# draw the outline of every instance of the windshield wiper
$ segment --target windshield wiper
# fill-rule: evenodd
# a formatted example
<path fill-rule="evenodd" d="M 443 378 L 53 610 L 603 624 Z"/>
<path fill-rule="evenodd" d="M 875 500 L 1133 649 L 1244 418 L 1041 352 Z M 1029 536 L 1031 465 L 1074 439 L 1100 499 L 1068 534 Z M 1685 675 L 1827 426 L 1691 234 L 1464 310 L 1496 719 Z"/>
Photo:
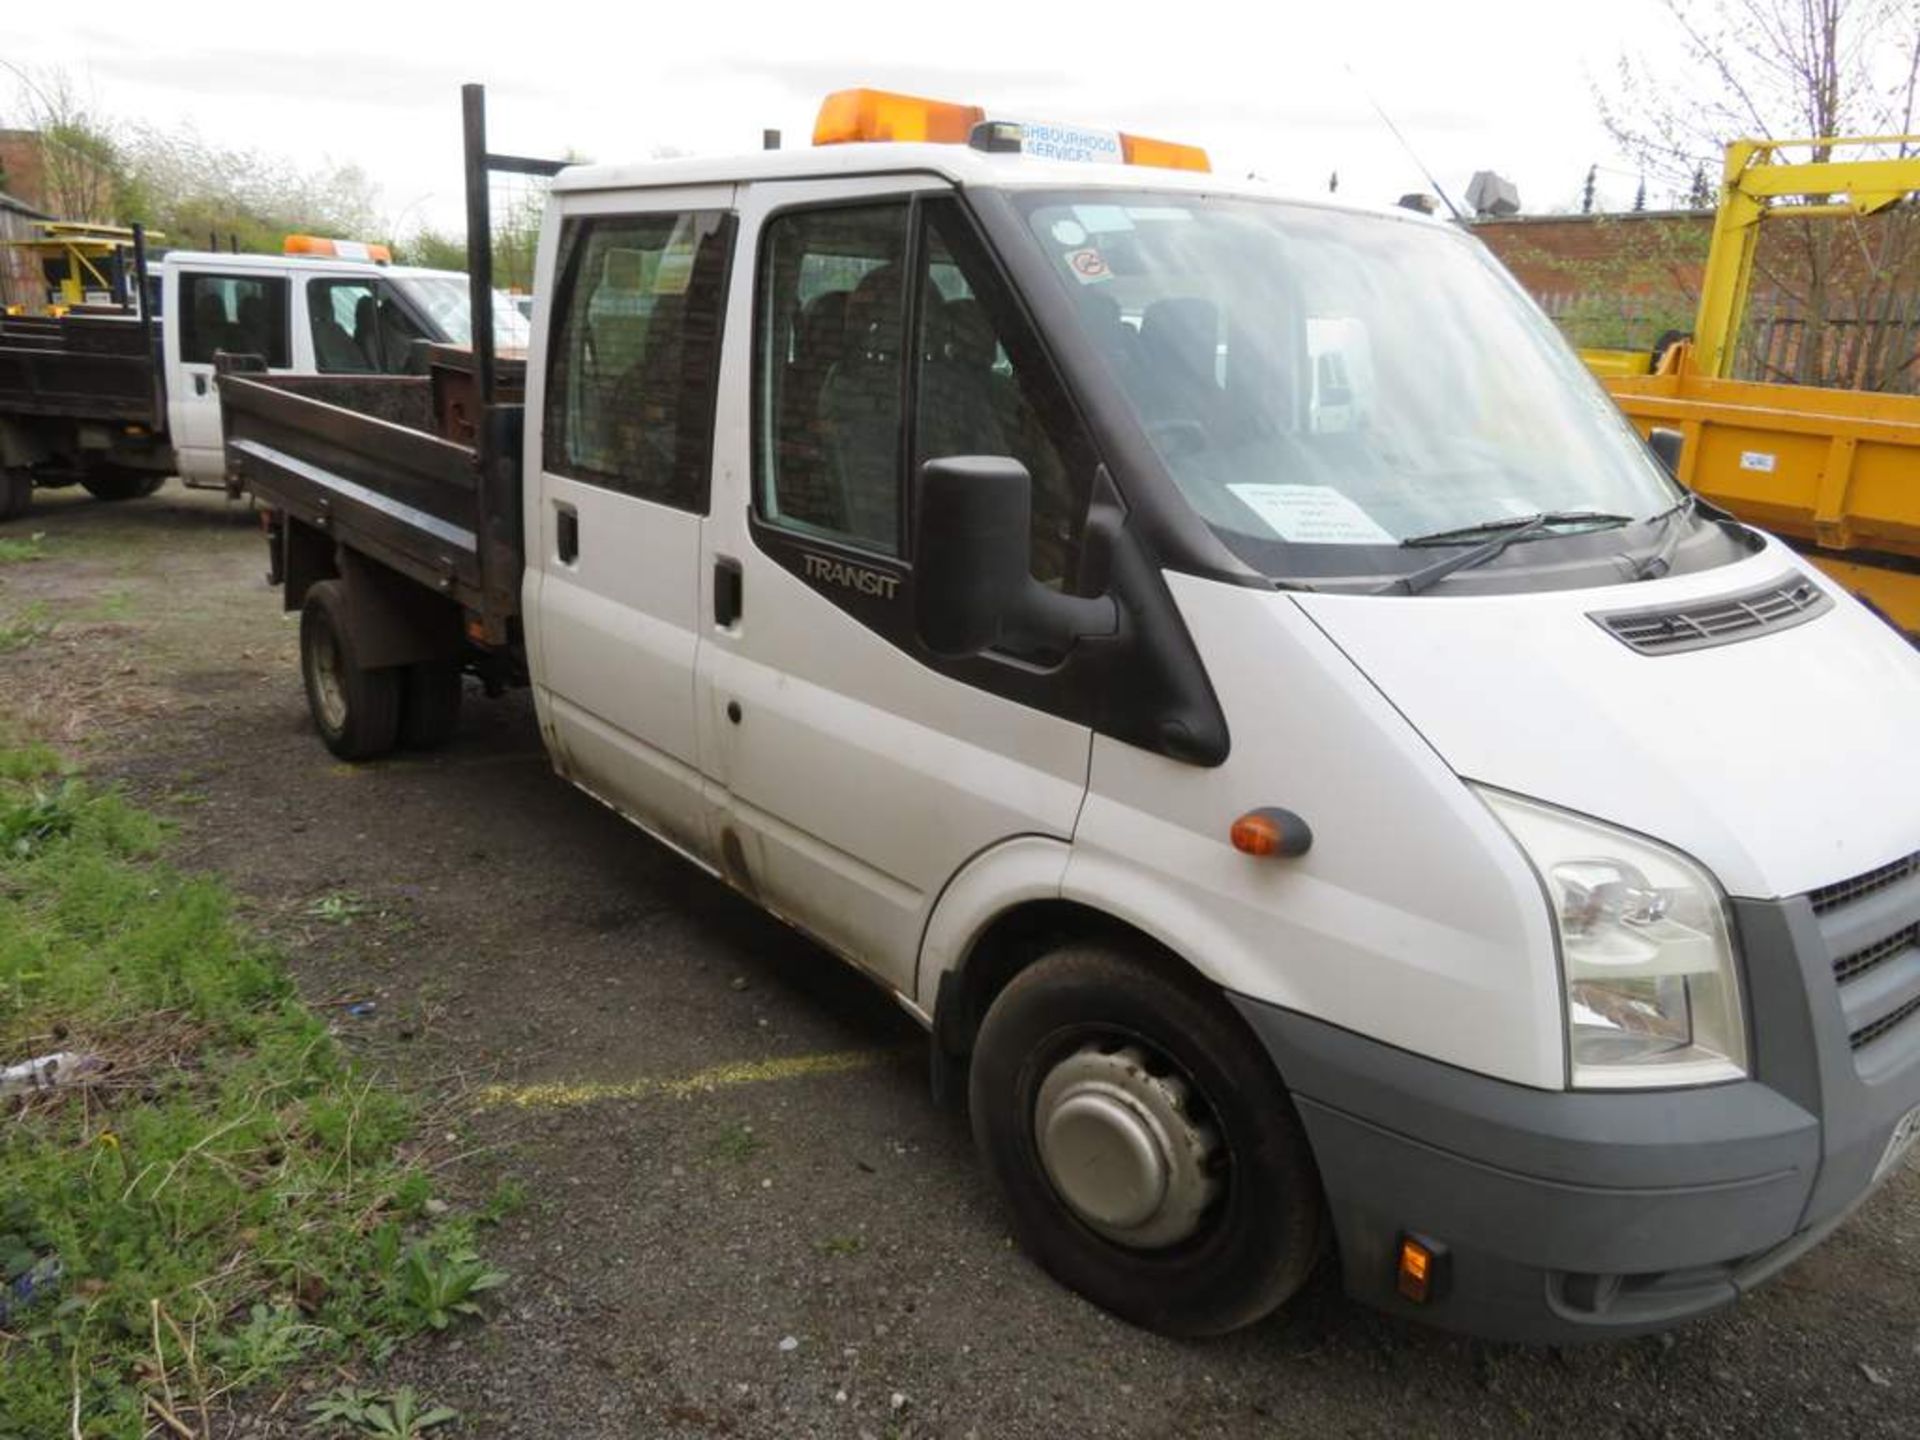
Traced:
<path fill-rule="evenodd" d="M 1589 524 L 1601 529 L 1631 523 L 1631 517 L 1592 511 L 1559 511 L 1507 517 L 1402 540 L 1403 548 L 1460 543 L 1476 535 L 1491 533 L 1491 538 L 1470 549 L 1432 563 L 1379 587 L 1372 593 L 1417 595 L 1457 571 L 1473 568 L 1491 561 L 1513 544 L 1560 524 Z"/>
<path fill-rule="evenodd" d="M 1484 535 L 1526 529 L 1531 533 L 1538 528 L 1560 524 L 1592 524 L 1599 528 L 1631 523 L 1632 517 L 1605 512 L 1585 511 L 1552 511 L 1500 517 L 1467 525 L 1410 537 L 1399 542 L 1404 548 L 1459 543 Z"/>
<path fill-rule="evenodd" d="M 1671 556 L 1686 530 L 1684 522 L 1694 511 L 1698 497 L 1690 492 L 1677 504 L 1654 518 L 1652 523 L 1664 523 L 1667 528 L 1658 546 L 1651 554 L 1633 561 L 1630 575 L 1633 582 L 1663 578 L 1671 570 Z"/>

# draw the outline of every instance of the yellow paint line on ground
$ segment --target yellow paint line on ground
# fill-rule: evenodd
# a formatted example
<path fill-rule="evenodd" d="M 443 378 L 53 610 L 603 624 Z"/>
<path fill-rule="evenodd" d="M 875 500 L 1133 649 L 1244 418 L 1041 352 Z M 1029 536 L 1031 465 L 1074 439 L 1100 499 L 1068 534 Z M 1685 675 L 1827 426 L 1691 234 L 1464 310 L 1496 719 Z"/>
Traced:
<path fill-rule="evenodd" d="M 521 1085 L 495 1084 L 480 1088 L 477 1097 L 483 1106 L 550 1109 L 574 1107 L 612 1100 L 631 1100 L 655 1097 L 682 1099 L 727 1088 L 870 1069 L 901 1053 L 893 1049 L 866 1049 L 823 1053 L 720 1065 L 675 1078 L 639 1078 L 623 1081 L 552 1082 Z"/>

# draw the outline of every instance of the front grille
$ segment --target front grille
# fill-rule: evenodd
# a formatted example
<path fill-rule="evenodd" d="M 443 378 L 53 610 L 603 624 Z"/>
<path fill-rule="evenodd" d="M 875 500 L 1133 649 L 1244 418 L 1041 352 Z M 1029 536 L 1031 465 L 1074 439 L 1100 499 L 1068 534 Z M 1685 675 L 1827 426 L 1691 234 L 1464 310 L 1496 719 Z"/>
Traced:
<path fill-rule="evenodd" d="M 1843 985 L 1864 975 L 1892 957 L 1920 944 L 1920 922 L 1851 954 L 1836 959 L 1833 965 L 1836 981 Z"/>
<path fill-rule="evenodd" d="M 1678 653 L 1730 643 L 1803 624 L 1832 607 L 1832 598 L 1812 580 L 1790 572 L 1752 590 L 1653 609 L 1591 613 L 1590 618 L 1638 653 L 1653 655 Z"/>
<path fill-rule="evenodd" d="M 1920 871 L 1920 852 L 1851 879 L 1817 888 L 1809 894 L 1816 914 L 1822 914 L 1879 890 L 1895 884 Z"/>
<path fill-rule="evenodd" d="M 1920 1013 L 1920 855 L 1913 855 L 1809 892 L 1808 897 L 1827 945 L 1851 1048 L 1858 1055 Z"/>
<path fill-rule="evenodd" d="M 1906 1020 L 1920 1013 L 1920 996 L 1916 996 L 1892 1012 L 1850 1034 L 1850 1045 L 1855 1052 L 1859 1051 L 1891 1032 Z"/>

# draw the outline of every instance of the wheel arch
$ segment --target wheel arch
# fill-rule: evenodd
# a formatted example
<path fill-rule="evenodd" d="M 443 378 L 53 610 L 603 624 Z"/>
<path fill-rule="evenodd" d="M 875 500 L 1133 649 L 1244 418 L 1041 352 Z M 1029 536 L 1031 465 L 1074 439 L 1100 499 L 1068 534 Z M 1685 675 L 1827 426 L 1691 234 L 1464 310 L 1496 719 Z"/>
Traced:
<path fill-rule="evenodd" d="M 1139 904 L 1095 893 L 1071 893 L 1065 880 L 1070 844 L 1050 837 L 1026 836 L 1010 840 L 977 855 L 947 884 L 929 920 L 916 973 L 916 1005 L 932 1019 L 936 1090 L 948 1091 L 941 1066 L 963 1063 L 992 1001 L 1018 973 L 1047 952 L 1077 941 L 1102 940 L 1162 964 L 1173 977 L 1219 991 L 1220 979 L 1165 935 L 1155 933 L 1138 922 Z"/>

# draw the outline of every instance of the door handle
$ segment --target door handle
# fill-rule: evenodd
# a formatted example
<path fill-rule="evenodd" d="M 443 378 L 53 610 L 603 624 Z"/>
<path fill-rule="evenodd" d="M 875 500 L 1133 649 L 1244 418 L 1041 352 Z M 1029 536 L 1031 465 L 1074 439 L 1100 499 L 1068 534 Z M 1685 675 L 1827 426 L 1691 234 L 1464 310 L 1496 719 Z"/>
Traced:
<path fill-rule="evenodd" d="M 209 377 L 204 373 L 196 372 L 193 376 L 195 396 L 204 396 L 208 393 L 209 383 Z"/>
<path fill-rule="evenodd" d="M 730 627 L 739 621 L 743 606 L 743 574 L 740 562 L 729 557 L 716 557 L 713 588 L 713 612 L 715 625 L 722 627 Z"/>
<path fill-rule="evenodd" d="M 577 560 L 579 549 L 578 515 L 576 510 L 571 506 L 556 502 L 556 556 L 562 563 L 571 564 Z"/>

